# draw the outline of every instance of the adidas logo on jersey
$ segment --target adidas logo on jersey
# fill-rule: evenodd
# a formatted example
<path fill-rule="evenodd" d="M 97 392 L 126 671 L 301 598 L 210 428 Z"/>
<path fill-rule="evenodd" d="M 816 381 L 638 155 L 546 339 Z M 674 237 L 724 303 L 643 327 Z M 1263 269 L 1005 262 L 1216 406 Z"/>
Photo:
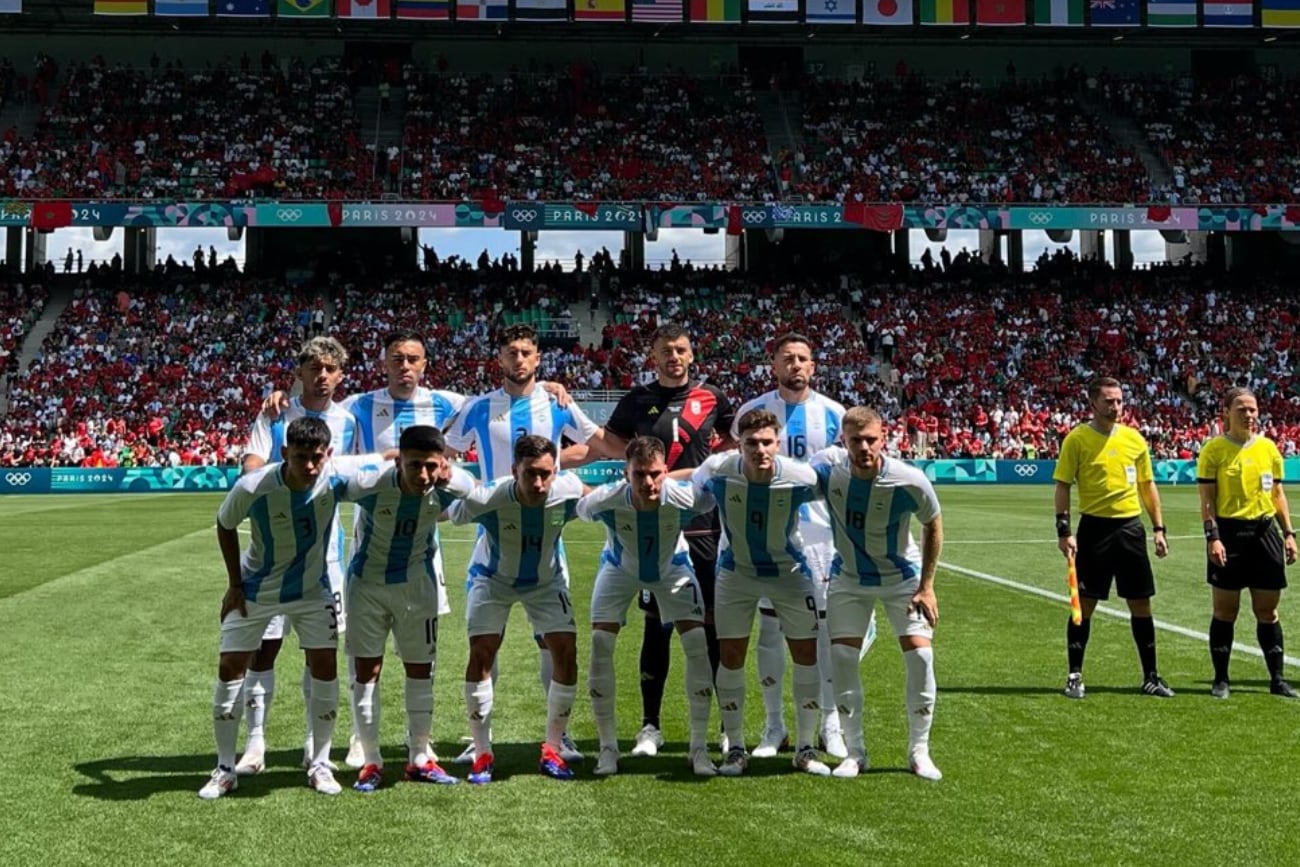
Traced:
<path fill-rule="evenodd" d="M 631 532 L 633 529 L 632 524 L 625 523 L 619 526 L 620 531 L 627 532 Z"/>
<path fill-rule="evenodd" d="M 742 500 L 739 494 L 732 494 L 728 499 L 729 502 L 740 504 Z"/>
<path fill-rule="evenodd" d="M 509 531 L 513 531 L 518 529 L 517 525 L 513 523 L 507 523 L 502 529 Z"/>
<path fill-rule="evenodd" d="M 388 418 L 390 415 L 388 408 L 381 408 L 376 414 L 376 418 Z"/>
<path fill-rule="evenodd" d="M 380 510 L 378 514 L 382 516 L 389 516 L 393 514 L 392 510 L 389 508 L 384 508 Z"/>
<path fill-rule="evenodd" d="M 658 407 L 653 406 L 648 410 L 647 415 L 652 416 L 659 415 L 660 411 Z"/>

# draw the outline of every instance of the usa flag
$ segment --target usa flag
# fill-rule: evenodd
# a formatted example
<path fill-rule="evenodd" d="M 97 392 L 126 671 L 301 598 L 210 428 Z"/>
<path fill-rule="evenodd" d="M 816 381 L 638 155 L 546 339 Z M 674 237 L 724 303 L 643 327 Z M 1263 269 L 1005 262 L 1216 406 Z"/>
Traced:
<path fill-rule="evenodd" d="M 631 0 L 631 21 L 638 22 L 680 23 L 683 19 L 683 0 Z"/>

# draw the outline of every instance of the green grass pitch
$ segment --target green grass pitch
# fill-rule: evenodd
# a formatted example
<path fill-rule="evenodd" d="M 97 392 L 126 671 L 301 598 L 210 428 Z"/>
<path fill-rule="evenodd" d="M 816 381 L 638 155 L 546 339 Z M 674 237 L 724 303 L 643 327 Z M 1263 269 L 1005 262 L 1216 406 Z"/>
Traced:
<path fill-rule="evenodd" d="M 1089 695 L 1083 703 L 1063 699 L 1065 604 L 1030 588 L 1064 594 L 1064 565 L 1053 540 L 1050 487 L 942 487 L 947 542 L 937 582 L 941 613 L 936 652 L 939 697 L 931 750 L 946 779 L 931 785 L 906 773 L 901 659 L 887 625 L 863 664 L 871 772 L 851 782 L 795 774 L 786 756 L 753 762 L 746 778 L 696 781 L 685 763 L 685 707 L 678 650 L 663 715 L 669 745 L 658 759 L 623 759 L 621 775 L 599 781 L 584 767 L 574 783 L 539 777 L 535 765 L 545 706 L 523 612 L 515 611 L 503 651 L 496 717 L 499 780 L 487 787 L 392 784 L 376 794 L 324 798 L 308 790 L 298 764 L 302 729 L 301 654 L 285 649 L 269 733 L 271 768 L 215 804 L 194 797 L 214 763 L 210 716 L 219 599 L 224 580 L 212 526 L 219 499 L 212 495 L 10 497 L 0 499 L 0 646 L 5 675 L 0 693 L 0 864 L 261 864 L 282 863 L 597 864 L 1207 864 L 1293 864 L 1300 760 L 1300 706 L 1268 695 L 1263 661 L 1244 651 L 1233 656 L 1234 694 L 1227 703 L 1208 697 L 1210 666 L 1204 637 L 1210 610 L 1194 489 L 1163 490 L 1173 553 L 1157 565 L 1160 669 L 1179 695 L 1168 702 L 1139 695 L 1136 653 L 1122 618 L 1098 614 L 1086 666 Z M 442 626 L 434 733 L 440 755 L 456 755 L 466 729 L 461 687 L 466 652 L 461 581 L 452 576 L 453 613 Z M 634 616 L 618 647 L 620 736 L 626 752 L 640 723 L 636 663 L 641 627 Z M 585 617 L 601 535 L 597 528 L 576 523 L 566 534 L 579 617 Z M 383 697 L 385 755 L 392 772 L 403 763 L 401 669 L 391 657 Z M 444 528 L 448 576 L 462 575 L 470 547 L 466 528 Z M 591 755 L 596 734 L 581 686 L 571 730 Z M 747 730 L 756 741 L 762 713 L 751 659 Z M 1247 613 L 1237 629 L 1240 644 L 1254 645 L 1253 622 Z M 1284 597 L 1283 620 L 1300 646 L 1291 597 Z M 590 633 L 581 629 L 578 660 L 585 673 Z M 343 711 L 336 745 L 346 741 L 348 711 Z"/>

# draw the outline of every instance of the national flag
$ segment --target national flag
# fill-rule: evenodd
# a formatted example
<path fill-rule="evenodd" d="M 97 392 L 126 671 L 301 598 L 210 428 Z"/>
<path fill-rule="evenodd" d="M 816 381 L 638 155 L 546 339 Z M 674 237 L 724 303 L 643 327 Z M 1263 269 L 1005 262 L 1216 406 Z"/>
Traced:
<path fill-rule="evenodd" d="M 683 0 L 631 0 L 631 20 L 635 22 L 658 23 L 679 23 L 683 20 L 684 5 Z"/>
<path fill-rule="evenodd" d="M 984 26 L 1022 26 L 1026 24 L 1026 0 L 976 0 L 976 24 Z"/>
<path fill-rule="evenodd" d="M 456 7 L 457 19 L 461 21 L 503 21 L 509 19 L 509 5 L 508 0 L 458 0 Z"/>
<path fill-rule="evenodd" d="M 1203 23 L 1205 27 L 1252 27 L 1254 21 L 1252 0 L 1203 0 Z"/>
<path fill-rule="evenodd" d="M 187 17 L 207 17 L 209 13 L 209 0 L 155 0 L 154 7 L 154 16 Z"/>
<path fill-rule="evenodd" d="M 566 20 L 568 13 L 567 0 L 516 0 L 514 14 L 515 20 L 524 21 L 539 21 L 552 22 Z"/>
<path fill-rule="evenodd" d="M 1078 27 L 1084 24 L 1084 0 L 1034 0 L 1034 25 L 1039 26 L 1064 27 Z"/>
<path fill-rule="evenodd" d="M 97 15 L 148 15 L 148 0 L 94 0 L 93 13 Z"/>
<path fill-rule="evenodd" d="M 904 209 L 901 203 L 881 205 L 867 205 L 856 202 L 848 202 L 843 205 L 843 218 L 846 222 L 855 223 L 871 230 L 886 232 L 901 229 L 904 224 Z"/>
<path fill-rule="evenodd" d="M 335 14 L 337 18 L 345 19 L 389 19 L 391 15 L 391 0 L 335 0 Z"/>
<path fill-rule="evenodd" d="M 754 23 L 797 23 L 799 19 L 799 0 L 747 0 L 748 21 Z"/>
<path fill-rule="evenodd" d="M 805 19 L 806 23 L 831 24 L 855 24 L 857 19 L 857 0 L 806 0 L 805 11 Z"/>
<path fill-rule="evenodd" d="M 1140 22 L 1140 13 L 1138 0 L 1089 0 L 1090 22 L 1091 26 L 1138 26 Z"/>
<path fill-rule="evenodd" d="M 278 17 L 329 17 L 331 10 L 329 0 L 278 0 Z"/>
<path fill-rule="evenodd" d="M 215 13 L 220 17 L 269 17 L 269 0 L 218 0 Z"/>
<path fill-rule="evenodd" d="M 690 0 L 690 19 L 692 23 L 739 23 L 741 19 L 741 0 Z"/>
<path fill-rule="evenodd" d="M 1147 11 L 1147 25 L 1153 27 L 1197 27 L 1197 9 L 1195 0 L 1148 0 Z"/>
<path fill-rule="evenodd" d="M 574 21 L 625 21 L 627 12 L 625 0 L 574 0 Z"/>
<path fill-rule="evenodd" d="M 881 26 L 911 26 L 914 22 L 913 0 L 863 0 L 862 7 L 862 23 Z"/>
<path fill-rule="evenodd" d="M 966 25 L 970 23 L 970 0 L 920 0 L 920 24 L 925 25 Z"/>
<path fill-rule="evenodd" d="M 450 5 L 449 0 L 395 0 L 396 17 L 400 19 L 443 20 L 450 19 Z"/>
<path fill-rule="evenodd" d="M 20 14 L 22 11 L 22 0 L 0 0 L 0 14 Z"/>
<path fill-rule="evenodd" d="M 1300 0 L 1261 0 L 1261 23 L 1263 27 L 1280 28 L 1300 28 Z"/>
<path fill-rule="evenodd" d="M 73 219 L 73 210 L 71 201 L 34 202 L 31 210 L 30 219 L 31 226 L 36 229 L 51 230 L 71 226 Z"/>

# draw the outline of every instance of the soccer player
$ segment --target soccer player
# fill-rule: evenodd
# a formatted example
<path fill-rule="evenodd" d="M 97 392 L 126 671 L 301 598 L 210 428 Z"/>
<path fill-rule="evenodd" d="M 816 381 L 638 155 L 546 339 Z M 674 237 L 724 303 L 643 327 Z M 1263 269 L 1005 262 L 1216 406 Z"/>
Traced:
<path fill-rule="evenodd" d="M 604 431 L 593 423 L 575 404 L 564 406 L 559 398 L 541 387 L 536 377 L 540 357 L 536 331 L 529 325 L 511 325 L 498 333 L 498 361 L 505 380 L 501 388 L 468 400 L 452 420 L 446 431 L 448 446 L 462 452 L 473 446 L 477 451 L 481 480 L 487 481 L 508 476 L 512 473 L 514 448 L 522 437 L 532 435 L 540 436 L 560 446 L 566 436 L 584 455 L 590 448 L 597 454 L 605 454 Z M 552 662 L 541 636 L 535 636 L 540 650 L 539 678 L 545 691 L 553 681 Z M 562 753 L 566 761 L 581 761 L 583 756 L 566 731 L 562 739 Z M 471 763 L 475 760 L 471 744 L 454 762 Z M 564 587 L 569 584 L 566 570 L 562 576 Z"/>
<path fill-rule="evenodd" d="M 364 764 L 353 788 L 370 793 L 383 784 L 383 762 L 380 752 L 380 679 L 386 642 L 391 631 L 405 670 L 405 703 L 408 726 L 408 763 L 405 770 L 407 780 L 440 784 L 458 782 L 440 767 L 428 749 L 433 707 L 432 681 L 439 613 L 438 575 L 435 569 L 437 536 L 431 531 L 443 510 L 475 489 L 473 477 L 448 463 L 443 433 L 434 426 L 414 425 L 402 430 L 397 460 L 387 466 L 360 472 L 348 484 L 344 498 L 356 503 L 359 514 L 357 542 L 348 570 L 347 603 L 352 619 L 346 640 L 349 657 L 355 660 L 356 675 L 351 689 L 353 716 L 358 722 Z"/>
<path fill-rule="evenodd" d="M 783 422 L 780 441 L 780 455 L 802 462 L 838 441 L 844 406 L 810 388 L 815 369 L 811 339 L 799 333 L 788 333 L 775 341 L 771 362 L 778 387 L 740 406 L 740 416 L 753 409 L 766 409 Z M 761 602 L 756 658 L 767 721 L 753 757 L 773 757 L 788 741 L 783 705 L 785 649 L 775 611 Z M 834 549 L 830 520 L 825 504 L 819 501 L 807 504 L 800 512 L 800 528 L 819 619 L 824 622 L 827 616 L 827 588 Z M 830 633 L 824 628 L 818 631 L 818 664 L 821 681 L 822 714 L 821 737 L 825 752 L 839 759 L 848 755 L 843 736 L 832 683 Z M 874 615 L 868 620 L 865 645 L 868 649 L 875 636 Z"/>
<path fill-rule="evenodd" d="M 1256 396 L 1246 388 L 1230 388 L 1222 398 L 1226 416 L 1225 433 L 1205 443 L 1197 460 L 1198 489 L 1207 544 L 1207 581 L 1212 587 L 1213 612 L 1209 634 L 1214 675 L 1211 694 L 1220 700 L 1230 697 L 1229 664 L 1242 589 L 1249 588 L 1256 622 L 1256 634 L 1270 676 L 1270 693 L 1288 698 L 1300 697 L 1283 676 L 1284 642 L 1278 611 L 1282 588 L 1287 586 L 1285 567 L 1297 561 L 1297 543 L 1283 486 L 1283 459 L 1273 441 L 1257 433 L 1259 409 Z"/>
<path fill-rule="evenodd" d="M 638 436 L 652 436 L 663 443 L 668 471 L 697 468 L 715 448 L 731 448 L 734 410 L 726 394 L 715 385 L 690 381 L 690 367 L 694 358 L 688 331 L 676 324 L 664 324 L 653 333 L 650 350 L 655 362 L 656 382 L 636 386 L 620 399 L 605 426 L 606 457 L 619 459 L 630 440 Z M 640 604 L 646 618 L 640 655 L 640 686 L 642 701 L 642 725 L 631 752 L 635 756 L 655 756 L 662 743 L 660 712 L 670 665 L 670 636 L 673 626 L 662 619 L 654 594 L 641 593 Z M 716 559 L 720 531 L 715 514 L 697 515 L 684 530 L 693 568 L 700 587 L 705 610 L 704 632 L 711 670 L 716 673 L 718 662 L 718 642 L 713 620 Z"/>
<path fill-rule="evenodd" d="M 267 411 L 260 412 L 254 423 L 243 459 L 242 472 L 247 474 L 263 467 L 269 462 L 282 460 L 287 426 L 299 418 L 318 418 L 325 422 L 330 431 L 332 454 L 351 455 L 358 439 L 356 422 L 348 412 L 332 399 L 343 377 L 349 353 L 335 338 L 313 337 L 302 344 L 298 352 L 295 376 L 301 383 L 301 396 L 291 400 L 272 417 Z M 274 617 L 269 623 L 260 648 L 252 660 L 245 681 L 245 715 L 247 738 L 244 752 L 235 768 L 240 776 L 261 773 L 265 766 L 265 728 L 275 694 L 276 681 L 274 666 L 285 635 L 285 617 Z M 327 554 L 327 566 L 340 632 L 347 630 L 344 600 L 343 529 L 336 516 Z M 309 765 L 314 749 L 311 737 L 310 697 L 311 671 L 303 669 L 302 690 L 307 718 L 304 745 L 304 766 Z"/>
<path fill-rule="evenodd" d="M 1103 376 L 1089 382 L 1088 397 L 1094 417 L 1088 422 L 1076 426 L 1063 440 L 1055 473 L 1054 500 L 1059 551 L 1069 560 L 1076 558 L 1082 623 L 1067 622 L 1068 673 L 1064 695 L 1081 700 L 1086 694 L 1082 672 L 1092 616 L 1098 601 L 1108 599 L 1112 583 L 1131 611 L 1131 629 L 1144 675 L 1142 693 L 1159 697 L 1174 697 L 1174 692 L 1158 674 L 1155 632 L 1150 600 L 1156 590 L 1139 509 L 1145 510 L 1152 522 L 1155 550 L 1160 559 L 1168 554 L 1168 544 L 1148 446 L 1140 433 L 1120 422 L 1124 396 L 1119 381 Z M 1077 480 L 1080 517 L 1077 540 L 1070 527 L 1070 489 Z"/>
<path fill-rule="evenodd" d="M 710 494 L 716 503 L 723 533 L 718 562 L 715 615 L 721 655 L 715 686 L 729 750 L 718 772 L 725 776 L 741 776 L 749 765 L 743 731 L 745 688 L 744 663 L 758 600 L 768 598 L 776 611 L 793 660 L 793 691 L 796 707 L 796 748 L 793 764 L 799 770 L 823 777 L 831 770 L 819 760 L 813 747 L 820 718 L 820 685 L 817 667 L 817 614 L 799 526 L 799 509 L 819 496 L 816 476 L 807 464 L 779 456 L 781 424 L 774 415 L 765 410 L 751 410 L 739 419 L 740 452 L 710 456 L 691 476 L 697 495 Z"/>
<path fill-rule="evenodd" d="M 376 460 L 372 456 L 330 460 L 332 434 L 324 420 L 303 417 L 287 425 L 283 460 L 240 477 L 218 511 L 217 535 L 229 582 L 220 607 L 221 636 L 218 675 L 213 694 L 214 734 L 217 746 L 217 767 L 198 795 L 204 799 L 216 799 L 238 787 L 234 769 L 239 720 L 237 706 L 243 689 L 245 673 L 271 619 L 282 614 L 298 634 L 311 674 L 310 707 L 313 751 L 307 772 L 307 785 L 326 795 L 341 791 L 327 762 L 338 704 L 336 670 L 337 614 L 329 583 L 327 553 L 339 499 L 346 486 L 346 474 Z M 247 518 L 251 523 L 251 542 L 241 555 L 237 527 Z"/>
<path fill-rule="evenodd" d="M 711 499 L 698 499 L 690 483 L 668 479 L 664 443 L 652 436 L 634 437 L 626 449 L 625 481 L 604 486 L 583 497 L 576 506 L 579 519 L 603 523 L 607 537 L 595 583 L 591 605 L 592 639 L 589 686 L 600 746 L 595 775 L 606 775 L 618 772 L 619 749 L 616 729 L 614 653 L 617 635 L 631 601 L 645 591 L 654 595 L 659 610 L 676 626 L 685 656 L 685 683 L 689 712 L 689 763 L 697 776 L 716 776 L 716 769 L 707 752 L 706 738 L 714 687 L 705 638 L 703 601 L 681 530 L 695 515 L 713 508 Z"/>
<path fill-rule="evenodd" d="M 558 449 L 553 439 L 529 434 L 514 442 L 512 472 L 453 504 L 446 512 L 454 524 L 477 523 L 482 529 L 471 559 L 467 617 L 470 646 L 464 687 L 475 758 L 468 778 L 471 783 L 490 783 L 495 766 L 490 737 L 494 687 L 490 673 L 501 644 L 510 609 L 517 602 L 523 606 L 536 634 L 541 636 L 553 659 L 553 678 L 547 689 L 547 722 L 539 766 L 542 773 L 556 779 L 572 779 L 574 775 L 559 750 L 575 697 L 577 680 L 576 623 L 564 576 L 568 573 L 560 538 L 564 526 L 576 517 L 576 502 L 589 490 L 574 474 L 558 472 Z"/>
<path fill-rule="evenodd" d="M 869 766 L 863 732 L 863 692 L 859 669 L 861 645 L 877 601 L 881 601 L 900 644 L 905 668 L 905 702 L 909 727 L 909 766 L 915 775 L 935 782 L 943 777 L 929 755 L 929 739 L 936 697 L 932 642 L 939 610 L 933 584 L 942 545 L 940 506 L 933 487 L 922 471 L 883 456 L 885 438 L 880 415 L 867 407 L 854 407 L 843 416 L 844 447 L 832 447 L 814 456 L 811 461 L 833 522 L 835 550 L 827 608 L 835 691 L 849 754 L 832 772 L 839 778 L 854 778 Z M 922 524 L 922 544 L 919 550 L 909 530 L 912 515 Z"/>

